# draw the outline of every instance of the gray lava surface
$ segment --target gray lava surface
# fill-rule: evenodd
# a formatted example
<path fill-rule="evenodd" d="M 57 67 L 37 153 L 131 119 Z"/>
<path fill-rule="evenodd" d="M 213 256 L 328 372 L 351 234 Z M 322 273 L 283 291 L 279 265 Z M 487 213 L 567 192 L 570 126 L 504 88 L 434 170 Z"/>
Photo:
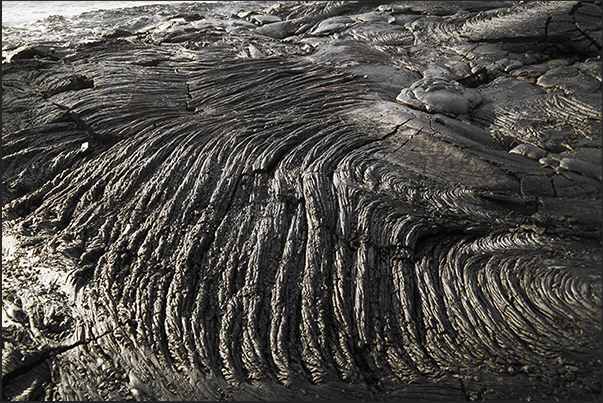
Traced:
<path fill-rule="evenodd" d="M 601 2 L 405 1 L 399 2 L 251 2 L 175 3 L 86 13 L 73 18 L 51 17 L 28 27 L 3 27 L 2 98 L 2 369 L 2 400 L 600 400 L 602 383 L 602 50 Z"/>

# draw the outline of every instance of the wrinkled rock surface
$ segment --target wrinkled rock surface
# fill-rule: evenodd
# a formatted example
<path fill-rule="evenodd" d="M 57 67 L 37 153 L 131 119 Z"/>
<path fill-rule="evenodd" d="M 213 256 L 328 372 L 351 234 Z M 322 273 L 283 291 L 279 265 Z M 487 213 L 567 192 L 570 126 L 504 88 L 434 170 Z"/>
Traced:
<path fill-rule="evenodd" d="M 45 30 L 3 29 L 2 99 L 3 225 L 2 280 L 3 400 L 537 400 L 600 400 L 602 364 L 601 63 L 601 2 L 459 2 L 249 2 L 157 5 L 86 14 L 74 19 L 51 18 L 41 23 Z"/>

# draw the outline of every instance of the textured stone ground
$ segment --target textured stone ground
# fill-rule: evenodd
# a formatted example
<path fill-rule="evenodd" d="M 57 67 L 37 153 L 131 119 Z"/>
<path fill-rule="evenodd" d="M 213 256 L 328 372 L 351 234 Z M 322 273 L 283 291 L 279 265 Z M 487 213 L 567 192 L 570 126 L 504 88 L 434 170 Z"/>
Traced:
<path fill-rule="evenodd" d="M 3 400 L 243 400 L 258 399 L 593 400 L 601 397 L 601 222 L 601 2 L 506 2 L 288 3 L 250 2 L 213 6 L 192 4 L 172 9 L 140 8 L 125 13 L 92 41 L 77 42 L 57 23 L 61 37 L 10 47 L 2 68 L 3 178 Z"/>

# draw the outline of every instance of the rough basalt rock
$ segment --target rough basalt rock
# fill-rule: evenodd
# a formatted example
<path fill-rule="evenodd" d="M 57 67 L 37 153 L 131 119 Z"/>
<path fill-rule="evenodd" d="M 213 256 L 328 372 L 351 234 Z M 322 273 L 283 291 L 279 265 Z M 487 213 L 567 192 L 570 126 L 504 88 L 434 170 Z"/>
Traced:
<path fill-rule="evenodd" d="M 465 87 L 456 81 L 441 77 L 426 77 L 412 84 L 410 88 L 402 91 L 396 99 L 398 103 L 434 113 L 441 113 L 455 117 L 459 115 L 466 115 L 483 100 L 482 96 L 475 90 Z"/>
<path fill-rule="evenodd" d="M 591 400 L 601 398 L 602 353 L 601 112 L 601 2 L 402 2 L 387 4 L 360 2 L 181 4 L 160 23 L 140 28 L 141 17 L 158 5 L 123 11 L 123 20 L 87 43 L 45 43 L 55 51 L 15 51 L 2 65 L 3 181 L 3 400 L 488 400 Z M 415 105 L 395 101 L 404 89 L 413 93 Z"/>

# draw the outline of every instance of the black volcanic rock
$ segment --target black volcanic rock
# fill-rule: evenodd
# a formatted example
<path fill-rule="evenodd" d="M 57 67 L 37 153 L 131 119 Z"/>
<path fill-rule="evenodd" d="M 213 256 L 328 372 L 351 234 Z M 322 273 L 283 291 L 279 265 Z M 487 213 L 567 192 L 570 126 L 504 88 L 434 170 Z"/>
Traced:
<path fill-rule="evenodd" d="M 75 42 L 67 30 L 60 39 L 16 47 L 2 65 L 3 181 L 3 400 L 592 400 L 600 398 L 602 373 L 601 42 L 601 2 L 244 2 L 154 6 L 81 16 L 72 26 L 85 27 L 103 19 L 107 31 Z"/>

